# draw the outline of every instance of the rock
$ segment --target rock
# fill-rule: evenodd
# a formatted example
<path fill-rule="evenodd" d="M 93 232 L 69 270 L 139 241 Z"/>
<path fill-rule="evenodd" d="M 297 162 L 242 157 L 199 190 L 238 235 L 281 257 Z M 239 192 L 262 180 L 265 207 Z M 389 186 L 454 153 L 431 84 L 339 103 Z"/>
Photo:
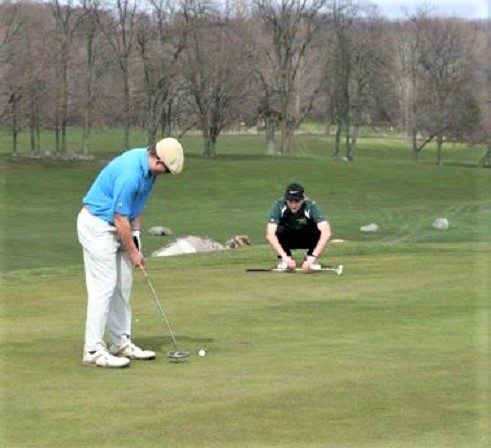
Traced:
<path fill-rule="evenodd" d="M 360 227 L 360 231 L 366 233 L 374 233 L 378 232 L 380 228 L 379 227 L 376 223 L 373 223 Z"/>
<path fill-rule="evenodd" d="M 433 227 L 438 230 L 446 230 L 450 227 L 450 223 L 448 219 L 444 218 L 436 218 L 433 223 Z"/>
<path fill-rule="evenodd" d="M 225 247 L 232 249 L 233 248 L 238 248 L 243 247 L 247 245 L 250 245 L 250 239 L 248 235 L 235 235 L 234 237 L 225 242 Z"/>
<path fill-rule="evenodd" d="M 191 235 L 181 238 L 180 238 L 164 247 L 153 252 L 152 256 L 158 257 L 163 256 L 169 256 L 202 252 L 211 252 L 225 249 L 224 246 L 208 238 L 203 238 Z"/>
<path fill-rule="evenodd" d="M 172 233 L 171 229 L 161 226 L 153 226 L 155 227 L 151 227 L 148 231 L 149 234 L 156 236 L 162 236 L 171 235 Z"/>

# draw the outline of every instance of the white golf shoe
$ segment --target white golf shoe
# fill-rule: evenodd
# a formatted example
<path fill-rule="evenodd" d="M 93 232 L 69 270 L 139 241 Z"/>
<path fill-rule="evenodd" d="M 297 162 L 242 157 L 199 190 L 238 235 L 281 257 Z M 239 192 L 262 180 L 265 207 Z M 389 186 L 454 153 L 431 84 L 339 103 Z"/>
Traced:
<path fill-rule="evenodd" d="M 280 261 L 279 261 L 277 265 L 277 269 L 282 270 L 287 270 L 288 268 L 288 266 L 286 262 L 282 260 Z"/>
<path fill-rule="evenodd" d="M 317 262 L 310 264 L 310 270 L 318 270 L 322 269 L 322 266 Z"/>
<path fill-rule="evenodd" d="M 109 368 L 123 368 L 129 366 L 130 362 L 131 362 L 129 358 L 125 357 L 119 357 L 111 355 L 104 347 L 99 347 L 96 351 L 92 353 L 88 352 L 84 353 L 83 358 L 83 365 L 88 366 L 102 367 Z"/>
<path fill-rule="evenodd" d="M 121 357 L 139 360 L 153 360 L 156 356 L 155 352 L 150 350 L 144 350 L 137 346 L 130 341 L 128 341 L 118 346 L 112 345 L 110 349 L 111 354 L 117 357 Z"/>

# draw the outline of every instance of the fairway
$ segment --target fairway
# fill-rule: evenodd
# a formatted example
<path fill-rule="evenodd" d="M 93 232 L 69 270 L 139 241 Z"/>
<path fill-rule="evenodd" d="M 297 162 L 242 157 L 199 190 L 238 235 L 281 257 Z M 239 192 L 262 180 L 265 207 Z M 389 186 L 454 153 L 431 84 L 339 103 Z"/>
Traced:
<path fill-rule="evenodd" d="M 83 194 L 106 158 L 79 164 L 3 160 L 1 320 L 2 359 L 1 363 L 2 405 L 0 445 L 10 448 L 133 448 L 484 448 L 489 443 L 489 314 L 491 234 L 490 171 L 470 167 L 456 154 L 452 166 L 413 165 L 402 148 L 366 150 L 354 164 L 345 164 L 320 151 L 324 141 L 320 136 L 300 140 L 299 148 L 310 148 L 284 160 L 238 152 L 209 161 L 191 153 L 183 176 L 158 183 L 145 217 L 144 230 L 154 225 L 169 225 L 175 235 L 159 239 L 144 233 L 143 245 L 146 255 L 182 234 L 208 236 L 222 243 L 233 234 L 250 234 L 252 246 L 223 252 L 148 259 L 148 273 L 161 298 L 181 349 L 192 353 L 184 363 L 171 363 L 165 355 L 173 346 L 142 275 L 136 271 L 133 299 L 133 330 L 135 342 L 158 352 L 156 361 L 133 362 L 127 370 L 108 370 L 81 366 L 86 300 L 81 251 L 75 237 L 75 219 Z M 245 272 L 247 268 L 271 267 L 275 257 L 264 241 L 264 225 L 270 205 L 292 180 L 301 182 L 326 211 L 337 238 L 346 242 L 331 244 L 322 258 L 324 264 L 345 266 L 343 274 L 295 275 Z M 435 231 L 430 224 L 440 216 L 452 222 L 449 231 Z M 379 234 L 363 235 L 358 228 L 374 221 L 382 227 Z M 207 348 L 208 357 L 197 357 L 199 348 Z"/>

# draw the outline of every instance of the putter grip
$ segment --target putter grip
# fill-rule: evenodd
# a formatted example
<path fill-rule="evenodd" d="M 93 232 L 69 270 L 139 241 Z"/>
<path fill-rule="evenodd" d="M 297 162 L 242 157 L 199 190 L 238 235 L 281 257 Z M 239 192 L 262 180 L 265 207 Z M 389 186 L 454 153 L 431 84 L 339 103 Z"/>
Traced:
<path fill-rule="evenodd" d="M 146 280 L 148 277 L 147 273 L 144 267 L 145 266 L 139 265 L 138 266 L 138 267 L 142 273 L 142 275 L 143 275 Z"/>

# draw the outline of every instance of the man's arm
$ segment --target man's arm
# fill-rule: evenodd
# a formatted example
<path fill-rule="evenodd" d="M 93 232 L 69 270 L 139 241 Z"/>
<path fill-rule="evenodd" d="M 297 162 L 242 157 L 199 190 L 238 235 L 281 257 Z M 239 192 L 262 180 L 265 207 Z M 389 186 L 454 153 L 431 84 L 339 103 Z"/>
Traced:
<path fill-rule="evenodd" d="M 318 243 L 314 249 L 312 255 L 317 258 L 320 257 L 321 254 L 331 237 L 331 229 L 328 220 L 322 221 L 317 224 L 317 226 L 321 234 L 320 235 Z"/>
<path fill-rule="evenodd" d="M 142 254 L 137 247 L 133 239 L 132 230 L 131 224 L 127 216 L 115 213 L 114 216 L 114 222 L 123 245 L 124 245 L 132 262 L 134 266 L 145 266 L 145 260 Z"/>
<path fill-rule="evenodd" d="M 292 259 L 292 257 L 288 256 L 281 245 L 276 235 L 276 231 L 278 226 L 276 223 L 268 223 L 266 227 L 266 238 L 272 247 L 282 259 L 286 264 L 287 262 L 288 269 L 295 269 L 296 265 L 295 260 Z"/>
<path fill-rule="evenodd" d="M 318 242 L 316 246 L 312 252 L 312 255 L 307 257 L 302 266 L 302 269 L 306 270 L 311 269 L 312 263 L 313 265 L 321 254 L 331 237 L 331 229 L 329 224 L 327 220 L 325 220 L 318 223 L 317 222 L 317 226 L 320 232 L 320 236 Z"/>

